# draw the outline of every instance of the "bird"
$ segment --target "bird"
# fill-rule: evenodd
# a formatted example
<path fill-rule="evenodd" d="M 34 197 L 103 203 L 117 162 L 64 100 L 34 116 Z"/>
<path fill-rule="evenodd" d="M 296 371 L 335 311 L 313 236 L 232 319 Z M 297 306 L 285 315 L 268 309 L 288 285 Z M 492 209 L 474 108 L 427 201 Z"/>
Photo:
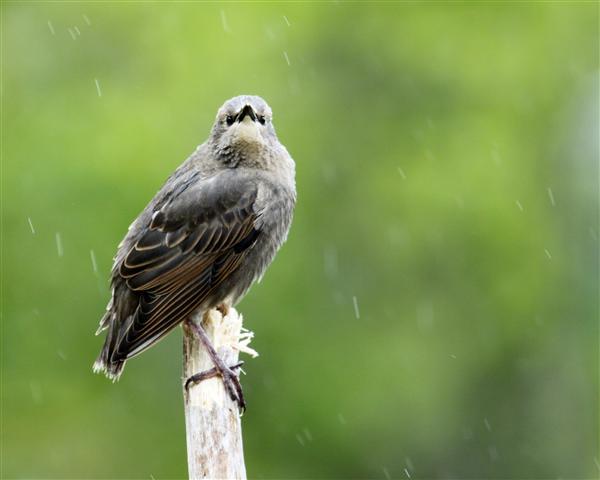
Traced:
<path fill-rule="evenodd" d="M 153 346 L 179 324 L 186 322 L 200 338 L 215 365 L 214 370 L 191 376 L 185 385 L 215 375 L 221 376 L 229 396 L 244 410 L 246 402 L 235 370 L 240 366 L 227 366 L 218 356 L 201 326 L 189 320 L 193 316 L 217 308 L 226 313 L 242 299 L 254 282 L 260 280 L 288 235 L 296 202 L 295 163 L 285 147 L 279 141 L 272 122 L 272 109 L 260 96 L 240 95 L 228 100 L 219 108 L 209 136 L 172 174 L 131 225 L 118 247 L 111 273 L 111 297 L 96 334 L 106 330 L 104 344 L 92 369 L 115 381 L 121 376 L 126 361 Z"/>

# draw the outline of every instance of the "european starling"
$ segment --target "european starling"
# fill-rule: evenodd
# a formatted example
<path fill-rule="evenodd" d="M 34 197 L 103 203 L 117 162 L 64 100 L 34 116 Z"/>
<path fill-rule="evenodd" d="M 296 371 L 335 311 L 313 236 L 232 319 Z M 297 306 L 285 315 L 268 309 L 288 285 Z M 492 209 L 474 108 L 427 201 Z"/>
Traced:
<path fill-rule="evenodd" d="M 219 110 L 210 135 L 170 177 L 130 227 L 116 254 L 111 278 L 112 296 L 97 333 L 108 329 L 102 350 L 94 365 L 94 372 L 103 372 L 114 381 L 118 379 L 127 360 L 152 346 L 180 323 L 186 321 L 194 314 L 217 308 L 227 309 L 239 302 L 253 283 L 261 277 L 288 235 L 296 199 L 294 162 L 284 146 L 278 140 L 272 122 L 272 110 L 262 98 L 255 96 L 238 96 L 227 101 Z M 215 372 L 222 376 L 230 396 L 243 408 L 244 402 L 237 375 L 214 353 Z M 196 330 L 209 351 L 213 350 L 201 328 Z"/>

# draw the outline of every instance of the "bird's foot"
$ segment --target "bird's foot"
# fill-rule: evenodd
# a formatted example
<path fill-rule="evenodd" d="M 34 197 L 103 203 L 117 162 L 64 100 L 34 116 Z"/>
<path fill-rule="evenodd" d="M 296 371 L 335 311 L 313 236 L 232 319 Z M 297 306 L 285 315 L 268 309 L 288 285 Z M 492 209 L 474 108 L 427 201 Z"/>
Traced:
<path fill-rule="evenodd" d="M 203 381 L 221 375 L 225 389 L 230 397 L 238 406 L 243 413 L 246 409 L 246 405 L 238 375 L 233 371 L 240 368 L 244 362 L 240 362 L 230 367 L 228 367 L 221 362 L 215 362 L 216 366 L 210 369 L 193 375 L 186 380 L 185 385 L 186 392 L 189 391 L 190 386 L 194 385 Z"/>
<path fill-rule="evenodd" d="M 206 349 L 215 367 L 206 371 L 194 375 L 187 380 L 185 386 L 187 391 L 191 383 L 197 383 L 205 379 L 221 375 L 224 386 L 231 399 L 236 403 L 242 412 L 245 412 L 246 405 L 238 375 L 233 371 L 244 364 L 241 362 L 231 367 L 227 366 L 218 354 L 202 326 L 199 325 L 194 322 L 188 322 L 188 324 L 196 334 Z"/>

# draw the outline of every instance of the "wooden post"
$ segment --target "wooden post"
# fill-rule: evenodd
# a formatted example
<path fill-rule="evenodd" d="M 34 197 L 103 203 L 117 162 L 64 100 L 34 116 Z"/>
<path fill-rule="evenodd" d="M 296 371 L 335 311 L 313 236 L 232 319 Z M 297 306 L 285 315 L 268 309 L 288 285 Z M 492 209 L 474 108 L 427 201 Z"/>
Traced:
<path fill-rule="evenodd" d="M 246 479 L 246 471 L 244 461 L 240 416 L 238 406 L 231 399 L 225 390 L 221 377 L 214 377 L 192 386 L 184 392 L 188 469 L 190 479 Z M 254 334 L 242 329 L 242 316 L 232 307 L 224 318 L 219 310 L 211 310 L 202 318 L 196 315 L 191 321 L 200 322 L 216 350 L 227 366 L 235 365 L 238 361 L 239 352 L 243 351 L 255 356 L 259 354 L 247 346 Z M 213 363 L 192 329 L 184 323 L 183 328 L 183 384 L 191 375 L 214 368 Z"/>

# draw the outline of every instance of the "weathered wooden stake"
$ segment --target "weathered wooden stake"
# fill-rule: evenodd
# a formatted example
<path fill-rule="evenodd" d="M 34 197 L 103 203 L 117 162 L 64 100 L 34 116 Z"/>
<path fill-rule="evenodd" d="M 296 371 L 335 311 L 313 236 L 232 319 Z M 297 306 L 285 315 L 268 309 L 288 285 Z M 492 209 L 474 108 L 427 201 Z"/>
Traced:
<path fill-rule="evenodd" d="M 214 377 L 192 386 L 184 392 L 188 469 L 190 479 L 246 479 L 240 417 L 238 406 L 233 402 L 226 392 L 221 377 Z M 242 316 L 232 307 L 224 318 L 218 310 L 211 310 L 201 318 L 197 315 L 191 320 L 202 325 L 216 350 L 227 365 L 235 365 L 238 361 L 239 352 L 244 351 L 254 356 L 259 355 L 247 346 L 254 334 L 242 329 Z M 183 327 L 183 382 L 192 375 L 213 368 L 213 363 L 194 332 L 184 322 Z"/>

